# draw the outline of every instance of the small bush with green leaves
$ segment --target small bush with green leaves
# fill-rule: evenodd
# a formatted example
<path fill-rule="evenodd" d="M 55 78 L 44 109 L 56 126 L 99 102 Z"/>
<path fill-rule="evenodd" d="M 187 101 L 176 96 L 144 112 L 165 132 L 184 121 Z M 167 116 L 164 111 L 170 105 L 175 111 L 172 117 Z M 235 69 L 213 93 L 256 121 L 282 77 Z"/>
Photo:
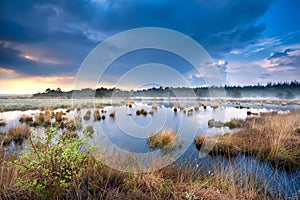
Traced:
<path fill-rule="evenodd" d="M 15 162 L 20 168 L 20 175 L 18 181 L 27 188 L 40 193 L 44 197 L 54 196 L 64 189 L 70 186 L 84 172 L 87 165 L 89 154 L 80 151 L 81 146 L 84 145 L 83 140 L 76 137 L 69 137 L 65 134 L 58 134 L 58 127 L 48 127 L 45 132 L 45 137 L 41 138 L 30 138 L 31 146 L 29 149 L 29 153 L 22 155 L 20 159 L 16 160 Z M 39 145 L 33 145 L 33 139 L 37 139 Z"/>

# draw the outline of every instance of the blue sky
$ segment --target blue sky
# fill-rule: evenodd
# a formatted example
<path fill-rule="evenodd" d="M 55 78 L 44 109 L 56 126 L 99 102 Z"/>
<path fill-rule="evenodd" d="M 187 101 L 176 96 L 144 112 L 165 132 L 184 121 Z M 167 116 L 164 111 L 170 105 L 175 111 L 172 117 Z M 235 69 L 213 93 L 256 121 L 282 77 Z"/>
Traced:
<path fill-rule="evenodd" d="M 38 91 L 42 92 L 48 87 L 53 88 L 60 87 L 64 90 L 71 90 L 74 84 L 74 78 L 82 62 L 91 50 L 104 40 L 117 33 L 134 28 L 145 27 L 160 27 L 172 29 L 183 33 L 191 37 L 205 48 L 222 74 L 225 84 L 234 85 L 264 84 L 270 82 L 300 80 L 300 0 L 253 0 L 249 1 L 241 0 L 192 0 L 188 1 L 178 0 L 78 0 L 71 1 L 61 0 L 51 0 L 39 1 L 3 0 L 0 10 L 0 93 L 34 93 Z M 135 66 L 151 62 L 160 63 L 171 66 L 180 73 L 190 82 L 191 86 L 201 86 L 204 80 L 183 60 L 166 52 L 151 50 L 143 50 L 129 53 L 116 61 L 107 71 L 100 81 L 99 85 L 113 87 L 121 76 Z"/>

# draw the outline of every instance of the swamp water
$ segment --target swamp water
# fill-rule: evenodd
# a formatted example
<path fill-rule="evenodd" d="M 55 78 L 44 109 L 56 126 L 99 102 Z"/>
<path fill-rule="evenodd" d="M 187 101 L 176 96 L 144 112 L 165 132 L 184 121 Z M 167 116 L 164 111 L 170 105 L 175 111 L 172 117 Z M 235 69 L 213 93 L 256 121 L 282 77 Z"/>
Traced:
<path fill-rule="evenodd" d="M 279 113 L 283 113 L 299 109 L 299 106 L 281 107 L 277 105 L 259 106 L 252 106 L 248 109 L 239 109 L 229 105 L 224 105 L 214 110 L 210 105 L 204 110 L 202 106 L 196 112 L 193 108 L 194 102 L 187 102 L 185 108 L 186 112 L 180 111 L 174 112 L 172 102 L 156 102 L 157 106 L 152 115 L 150 113 L 153 102 L 137 102 L 133 104 L 132 108 L 125 106 L 109 106 L 102 108 L 106 111 L 105 116 L 105 120 L 94 121 L 93 112 L 91 108 L 91 120 L 82 120 L 83 129 L 79 131 L 79 135 L 82 135 L 82 130 L 87 126 L 93 126 L 95 136 L 91 139 L 91 143 L 96 146 L 116 149 L 120 149 L 131 154 L 142 154 L 155 153 L 156 156 L 162 156 L 166 153 L 159 149 L 151 149 L 148 142 L 148 137 L 152 134 L 165 129 L 170 129 L 180 134 L 176 142 L 181 145 L 167 153 L 174 159 L 175 164 L 182 165 L 182 164 L 191 166 L 196 172 L 198 168 L 206 170 L 208 176 L 213 175 L 213 170 L 221 166 L 225 168 L 233 168 L 236 173 L 235 176 L 239 176 L 243 179 L 243 175 L 250 174 L 256 174 L 262 184 L 267 185 L 267 191 L 268 193 L 287 198 L 297 199 L 300 194 L 300 171 L 295 171 L 291 172 L 283 170 L 274 169 L 268 162 L 262 162 L 254 157 L 246 156 L 241 154 L 234 158 L 228 159 L 221 156 L 215 156 L 201 155 L 197 149 L 193 142 L 195 137 L 199 135 L 212 136 L 222 135 L 234 131 L 226 127 L 216 128 L 208 127 L 208 120 L 213 119 L 216 121 L 228 122 L 232 119 L 245 119 L 248 111 L 255 113 L 278 111 Z M 11 127 L 19 124 L 19 118 L 23 115 L 34 117 L 41 110 L 28 110 L 26 111 L 12 111 L 0 113 L 0 119 L 4 119 L 8 125 L 0 128 L 0 132 L 5 132 Z M 76 116 L 84 116 L 88 109 L 81 109 L 81 111 L 72 111 L 66 114 L 67 118 L 72 119 Z M 44 134 L 44 127 L 32 128 L 33 134 L 41 135 Z M 12 142 L 7 148 L 10 153 L 20 148 Z M 144 109 L 149 113 L 145 116 L 135 114 L 137 109 Z M 115 117 L 110 117 L 109 114 L 114 111 Z M 66 111 L 66 109 L 56 109 L 55 111 Z M 147 165 L 147 160 L 142 164 Z"/>

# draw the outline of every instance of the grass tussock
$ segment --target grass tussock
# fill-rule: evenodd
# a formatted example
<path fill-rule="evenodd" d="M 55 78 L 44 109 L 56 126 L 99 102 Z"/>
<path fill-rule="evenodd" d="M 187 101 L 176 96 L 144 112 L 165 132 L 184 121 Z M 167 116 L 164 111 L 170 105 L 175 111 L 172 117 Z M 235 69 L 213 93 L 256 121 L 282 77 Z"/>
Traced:
<path fill-rule="evenodd" d="M 158 109 L 158 105 L 157 104 L 153 104 L 151 108 L 153 110 L 157 110 Z"/>
<path fill-rule="evenodd" d="M 101 117 L 99 109 L 95 109 L 94 112 L 94 121 L 100 121 L 101 119 Z"/>
<path fill-rule="evenodd" d="M 219 121 L 215 121 L 214 119 L 210 119 L 208 122 L 208 126 L 211 127 L 217 127 L 217 128 L 226 126 L 230 128 L 230 129 L 241 128 L 245 123 L 245 121 L 243 120 L 234 119 L 224 123 Z"/>
<path fill-rule="evenodd" d="M 147 116 L 148 112 L 144 109 L 139 109 L 141 110 L 136 110 L 136 115 L 138 116 L 142 115 Z M 152 111 L 152 113 L 153 113 L 153 112 Z"/>
<path fill-rule="evenodd" d="M 28 139 L 31 133 L 30 127 L 28 126 L 20 126 L 22 125 L 14 127 L 9 128 L 7 132 L 5 134 L 1 134 L 1 144 L 4 146 L 8 145 L 13 141 L 17 144 L 22 144 L 25 139 Z"/>
<path fill-rule="evenodd" d="M 35 115 L 34 120 L 29 116 L 23 116 L 18 120 L 22 123 L 26 122 L 25 123 L 30 125 L 31 126 L 37 127 L 38 126 L 42 126 L 47 127 L 51 125 L 51 121 L 52 115 L 49 111 L 44 111 L 46 112 L 40 112 L 39 114 Z"/>
<path fill-rule="evenodd" d="M 197 111 L 198 111 L 200 107 L 199 104 L 195 104 L 194 106 L 194 110 Z"/>
<path fill-rule="evenodd" d="M 115 118 L 116 114 L 115 110 L 114 112 L 113 110 L 112 113 L 111 111 L 109 115 L 111 118 Z"/>
<path fill-rule="evenodd" d="M 63 118 L 63 113 L 61 110 L 60 112 L 56 112 L 55 114 L 55 118 L 56 122 L 62 122 Z"/>
<path fill-rule="evenodd" d="M 300 136 L 299 132 L 300 116 L 300 112 L 298 111 L 287 114 L 277 114 L 273 113 L 265 114 L 258 118 L 253 117 L 248 119 L 241 125 L 241 129 L 231 134 L 226 134 L 218 138 L 218 140 L 211 153 L 215 154 L 232 155 L 236 155 L 239 153 L 243 153 L 256 156 L 262 160 L 268 159 L 273 165 L 280 167 L 285 167 L 299 169 L 300 167 Z M 236 127 L 236 124 L 231 122 L 229 127 Z"/>
<path fill-rule="evenodd" d="M 20 123 L 23 123 L 30 124 L 28 123 L 33 122 L 33 118 L 30 116 L 23 115 L 22 117 L 21 115 L 21 118 L 19 120 Z"/>
<path fill-rule="evenodd" d="M 171 147 L 175 147 L 176 145 L 177 133 L 171 130 L 167 129 L 165 130 L 160 131 L 162 132 L 152 134 L 148 139 L 150 146 L 150 148 L 163 148 L 167 146 Z"/>
<path fill-rule="evenodd" d="M 4 127 L 6 124 L 5 120 L 4 119 L 0 119 L 0 127 Z"/>
<path fill-rule="evenodd" d="M 86 121 L 90 120 L 91 116 L 91 112 L 89 109 L 84 116 L 83 119 Z"/>

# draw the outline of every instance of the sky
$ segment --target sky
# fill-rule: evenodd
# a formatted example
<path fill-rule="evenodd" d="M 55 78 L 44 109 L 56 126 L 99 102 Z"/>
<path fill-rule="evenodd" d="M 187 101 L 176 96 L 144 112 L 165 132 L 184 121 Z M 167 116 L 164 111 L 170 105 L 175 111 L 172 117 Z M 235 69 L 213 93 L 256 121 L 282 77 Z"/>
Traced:
<path fill-rule="evenodd" d="M 59 87 L 66 91 L 73 89 L 77 74 L 83 61 L 94 48 L 110 37 L 121 32 L 136 28 L 149 27 L 158 27 L 171 29 L 187 35 L 200 44 L 212 58 L 214 66 L 219 70 L 223 83 L 229 85 L 251 85 L 261 83 L 300 80 L 300 0 L 253 0 L 249 1 L 241 0 L 191 0 L 187 1 L 179 0 L 75 0 L 71 1 L 63 0 L 2 0 L 0 9 L 0 94 L 26 94 L 40 92 L 44 92 L 46 88 L 55 89 Z M 205 85 L 203 78 L 188 62 L 177 55 L 165 51 L 154 49 L 145 49 L 131 52 L 120 57 L 108 67 L 103 76 L 98 79 L 97 86 L 110 87 L 115 87 L 122 76 L 137 66 L 149 63 L 158 63 L 169 66 L 183 76 L 192 87 L 197 87 Z M 149 83 L 137 83 L 136 87 L 132 85 L 124 85 L 123 89 L 135 89 L 143 86 Z M 171 79 L 175 77 L 165 75 L 165 79 Z M 87 83 L 86 87 L 91 86 Z"/>

